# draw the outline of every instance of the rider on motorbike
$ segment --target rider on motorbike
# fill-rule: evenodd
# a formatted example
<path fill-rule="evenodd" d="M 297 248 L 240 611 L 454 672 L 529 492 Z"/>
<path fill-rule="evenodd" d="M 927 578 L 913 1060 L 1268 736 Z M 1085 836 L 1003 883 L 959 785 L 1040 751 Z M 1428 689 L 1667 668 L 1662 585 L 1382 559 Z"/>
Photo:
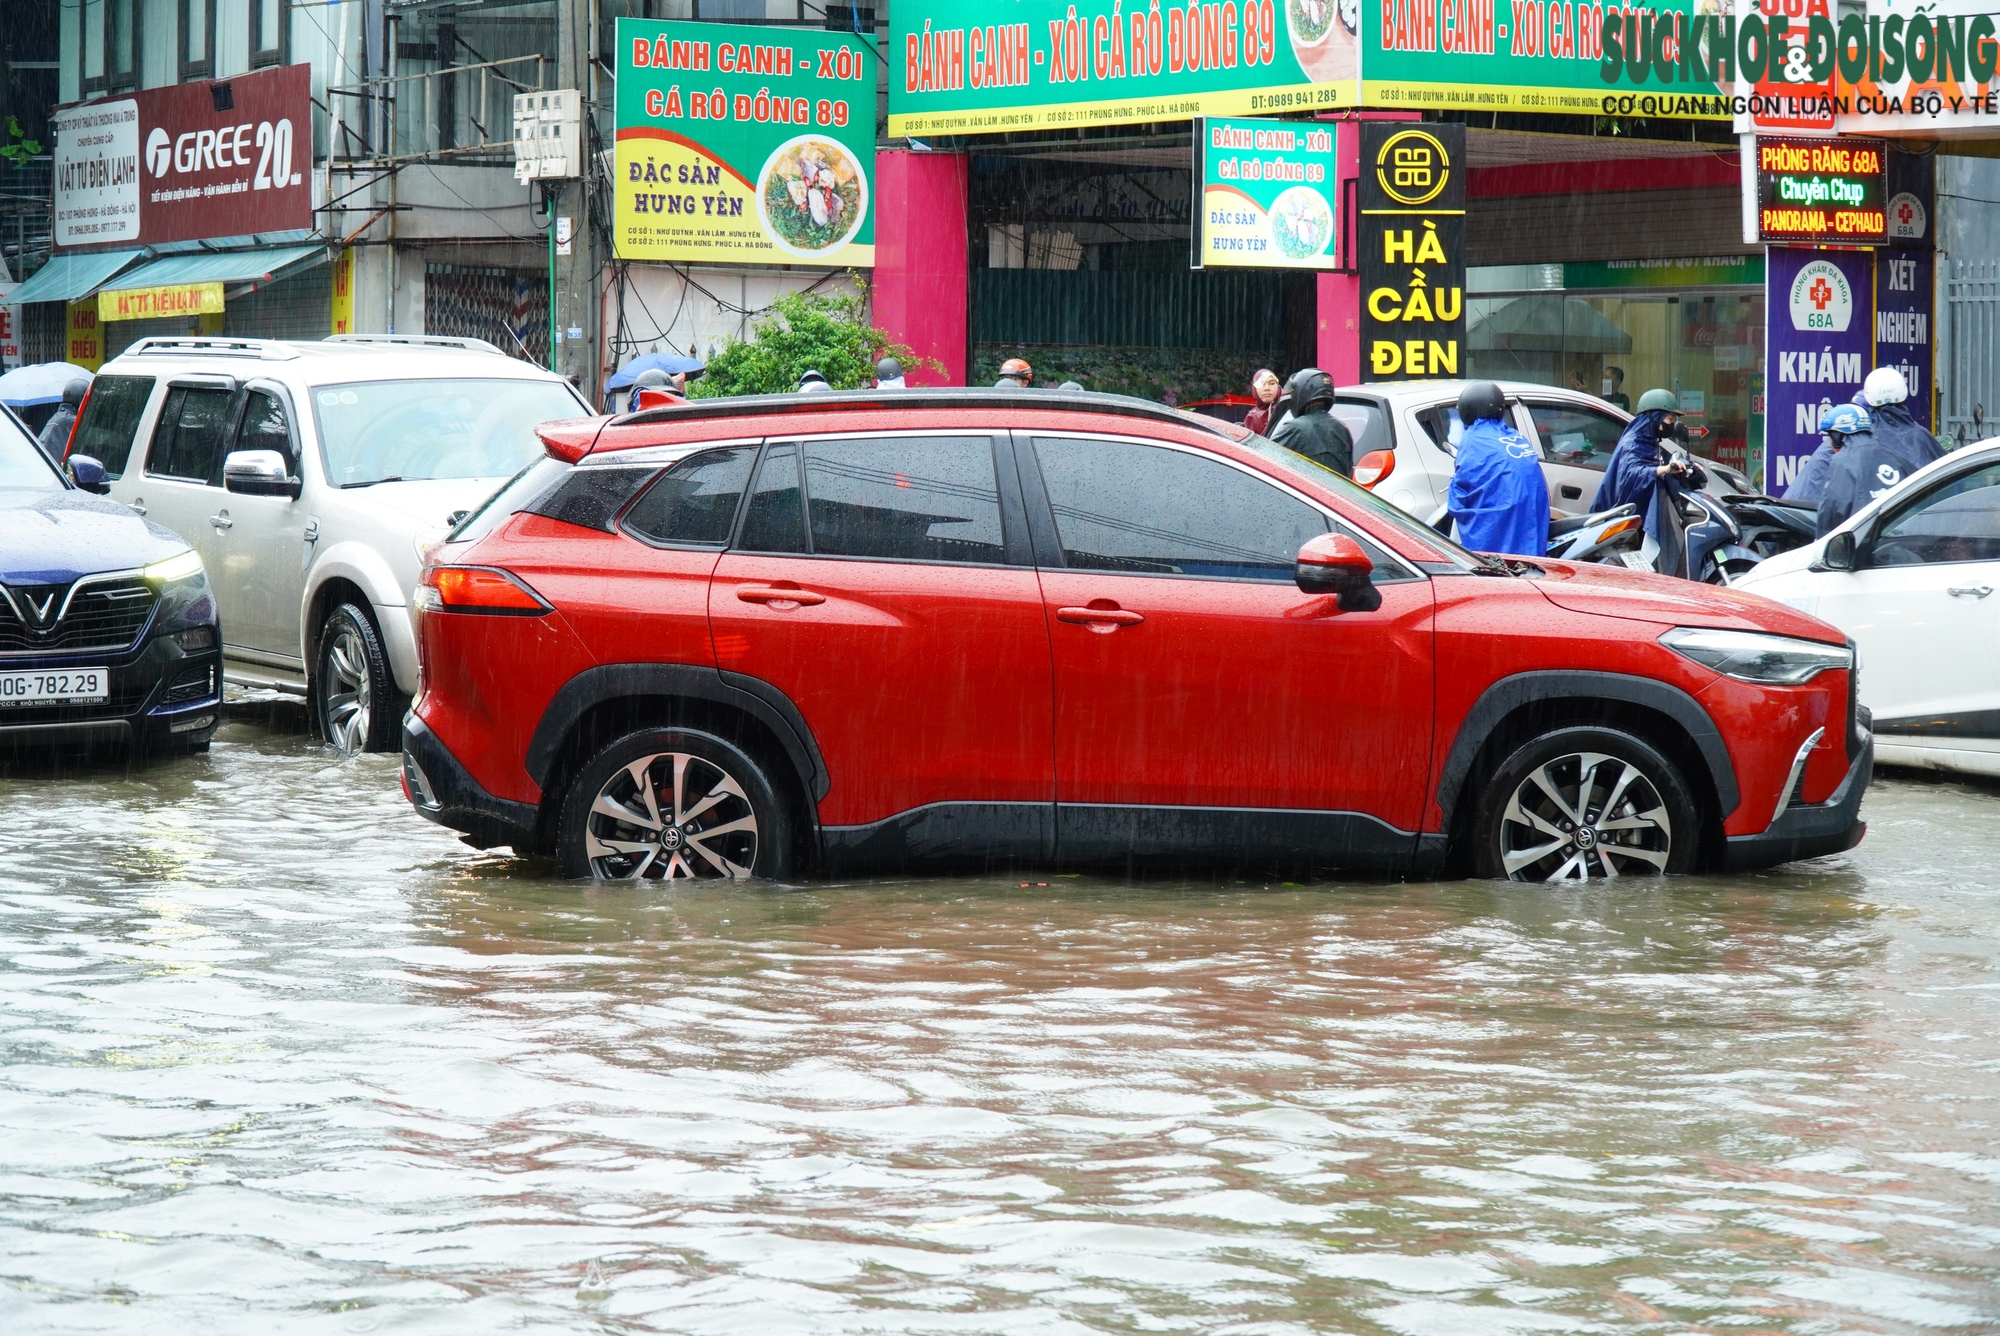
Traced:
<path fill-rule="evenodd" d="M 1828 482 L 1817 513 L 1816 534 L 1822 537 L 1834 530 L 1873 499 L 1913 472 L 1902 455 L 1879 437 L 1869 414 L 1859 407 L 1846 403 L 1827 410 L 1820 425 L 1836 451 Z"/>
<path fill-rule="evenodd" d="M 1448 505 L 1460 542 L 1476 551 L 1535 557 L 1547 554 L 1551 505 L 1537 447 L 1507 422 L 1506 398 L 1494 382 L 1473 382 L 1463 389 L 1457 401 L 1457 414 L 1465 429 L 1457 447 L 1454 472 L 1448 489 Z"/>

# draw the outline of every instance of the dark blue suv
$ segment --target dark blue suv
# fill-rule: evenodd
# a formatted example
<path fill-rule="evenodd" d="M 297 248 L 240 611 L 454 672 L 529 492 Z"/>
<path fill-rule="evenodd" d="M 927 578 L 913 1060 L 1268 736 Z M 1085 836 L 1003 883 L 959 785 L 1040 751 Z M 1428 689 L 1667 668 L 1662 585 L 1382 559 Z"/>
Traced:
<path fill-rule="evenodd" d="M 65 476 L 12 414 L 0 408 L 0 751 L 62 743 L 127 742 L 144 751 L 205 750 L 221 714 L 221 651 L 215 601 L 199 556 L 184 539 L 91 490 L 104 487 L 102 468 L 82 457 L 72 462 L 73 476 Z"/>

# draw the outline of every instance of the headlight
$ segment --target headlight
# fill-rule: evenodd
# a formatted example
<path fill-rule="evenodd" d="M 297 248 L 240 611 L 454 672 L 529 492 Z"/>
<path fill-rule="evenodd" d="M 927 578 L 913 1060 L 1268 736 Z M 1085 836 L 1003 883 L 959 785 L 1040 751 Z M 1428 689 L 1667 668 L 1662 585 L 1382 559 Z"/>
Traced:
<path fill-rule="evenodd" d="M 1682 655 L 1727 676 L 1751 683 L 1789 685 L 1802 684 L 1826 669 L 1851 669 L 1854 657 L 1846 647 L 1768 634 L 1680 627 L 1661 636 L 1660 641 Z"/>
<path fill-rule="evenodd" d="M 200 576 L 203 572 L 203 563 L 199 554 L 191 548 L 180 553 L 145 567 L 142 572 L 144 578 L 167 584 Z"/>
<path fill-rule="evenodd" d="M 437 529 L 427 529 L 413 536 L 413 548 L 421 566 L 428 558 L 431 552 L 449 539 L 451 531 L 448 527 Z"/>

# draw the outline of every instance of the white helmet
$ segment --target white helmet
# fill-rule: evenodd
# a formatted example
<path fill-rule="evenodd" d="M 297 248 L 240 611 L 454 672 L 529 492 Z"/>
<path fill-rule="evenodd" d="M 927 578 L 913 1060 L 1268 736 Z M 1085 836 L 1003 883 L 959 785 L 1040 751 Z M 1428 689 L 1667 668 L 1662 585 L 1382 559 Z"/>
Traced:
<path fill-rule="evenodd" d="M 1862 393 L 1869 407 L 1901 403 L 1907 400 L 1910 392 L 1903 373 L 1895 367 L 1879 367 L 1869 373 L 1864 382 Z"/>

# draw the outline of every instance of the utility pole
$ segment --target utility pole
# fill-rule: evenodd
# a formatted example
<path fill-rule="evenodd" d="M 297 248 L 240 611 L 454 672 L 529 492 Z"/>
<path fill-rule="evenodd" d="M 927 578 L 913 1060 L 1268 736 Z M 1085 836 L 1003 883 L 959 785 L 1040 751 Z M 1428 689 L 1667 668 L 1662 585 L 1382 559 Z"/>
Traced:
<path fill-rule="evenodd" d="M 572 377 L 593 405 L 600 396 L 598 261 L 590 215 L 590 179 L 595 167 L 591 151 L 596 108 L 597 0 L 558 0 L 558 87 L 578 90 L 581 104 L 580 177 L 545 183 L 555 193 L 552 227 L 559 242 L 567 219 L 568 255 L 558 252 L 553 261 L 554 286 L 551 297 L 556 336 L 555 365 L 560 373 Z"/>

